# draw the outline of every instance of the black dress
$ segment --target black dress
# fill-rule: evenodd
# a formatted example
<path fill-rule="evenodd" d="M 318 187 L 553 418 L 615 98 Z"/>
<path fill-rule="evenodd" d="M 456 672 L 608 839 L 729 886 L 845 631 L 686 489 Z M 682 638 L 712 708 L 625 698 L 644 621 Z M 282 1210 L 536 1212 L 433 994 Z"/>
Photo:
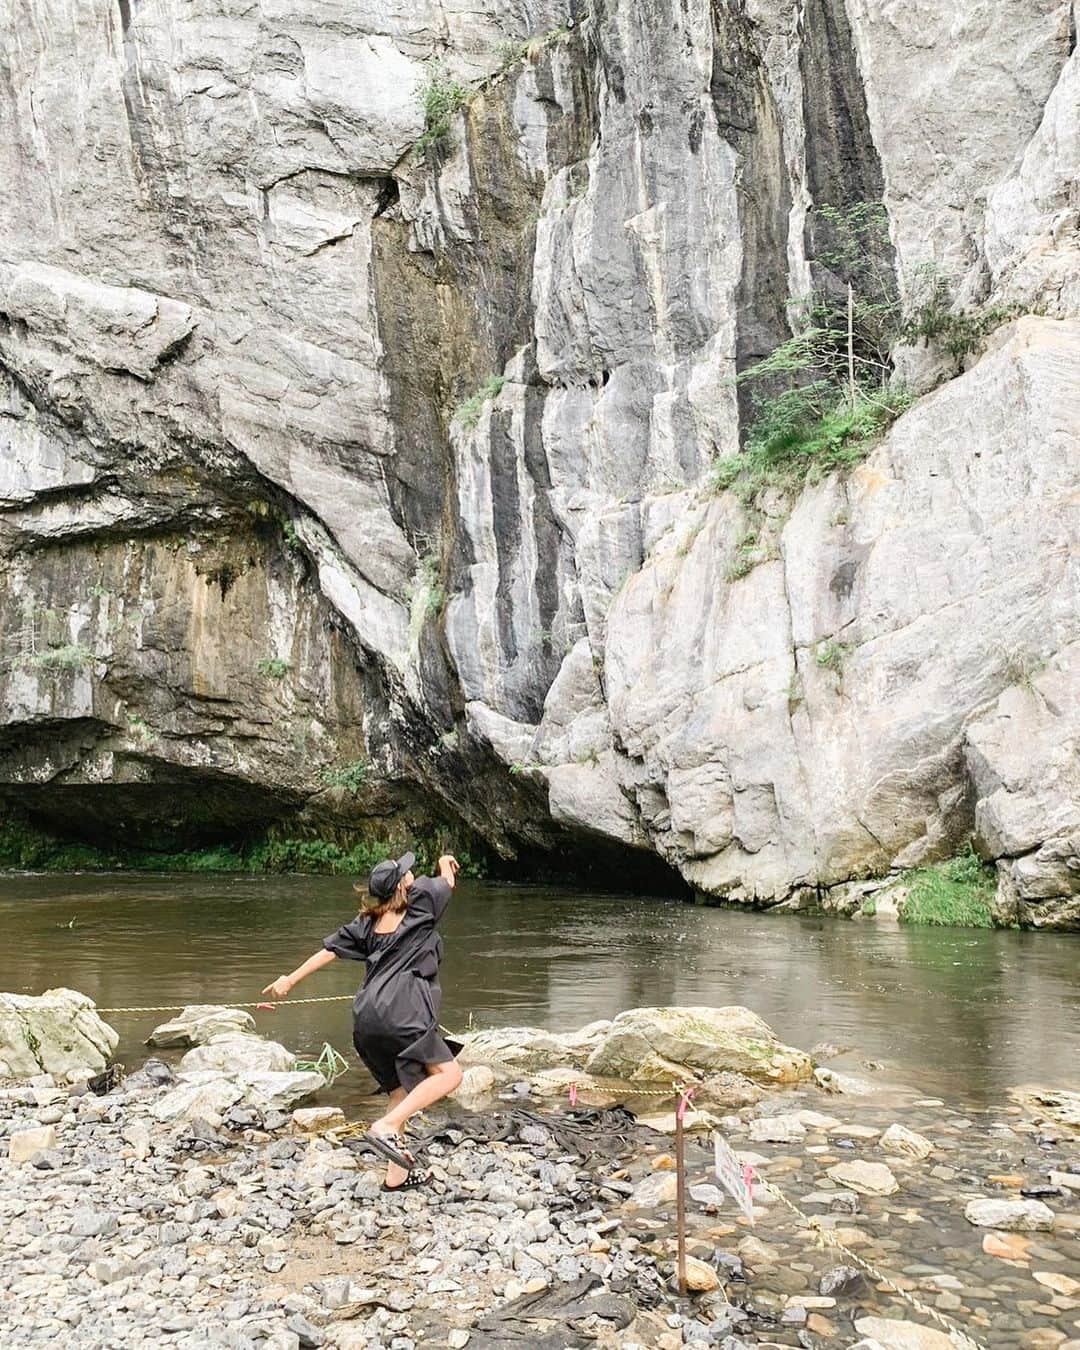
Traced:
<path fill-rule="evenodd" d="M 323 947 L 342 959 L 367 961 L 366 975 L 353 1003 L 353 1039 L 356 1052 L 385 1092 L 402 1087 L 408 1092 L 426 1078 L 424 1065 L 450 1062 L 462 1047 L 441 1037 L 438 1022 L 441 998 L 438 974 L 444 947 L 435 927 L 450 901 L 453 889 L 441 878 L 417 877 L 409 891 L 407 907 L 399 926 L 391 933 L 375 933 L 373 919 L 358 917 L 323 939 Z"/>

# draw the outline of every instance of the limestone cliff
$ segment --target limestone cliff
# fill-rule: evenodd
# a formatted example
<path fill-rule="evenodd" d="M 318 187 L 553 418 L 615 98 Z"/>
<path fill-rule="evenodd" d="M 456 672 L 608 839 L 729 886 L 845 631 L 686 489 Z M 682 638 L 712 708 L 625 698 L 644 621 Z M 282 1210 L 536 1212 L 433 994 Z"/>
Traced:
<path fill-rule="evenodd" d="M 799 902 L 846 883 L 949 854 L 968 835 L 999 868 L 1002 918 L 1052 926 L 1080 925 L 1076 525 L 1080 375 L 1076 14 L 1064 0 L 962 0 L 953 6 L 859 0 L 606 0 L 589 8 L 563 0 L 233 6 L 224 0 L 4 0 L 0 60 L 0 641 L 0 775 L 5 800 L 62 829 L 155 842 L 227 836 L 276 824 L 306 829 L 423 829 L 460 821 L 504 856 L 603 856 L 631 870 L 660 858 L 705 892 L 758 903 Z M 733 378 L 789 335 L 790 307 L 819 276 L 826 247 L 822 206 L 883 201 L 890 235 L 879 261 L 904 297 L 930 262 L 951 276 L 956 302 L 1016 312 L 950 380 L 918 346 L 895 355 L 917 387 L 928 390 L 862 466 L 765 510 L 769 545 L 744 576 L 730 564 L 747 527 L 738 497 L 708 490 L 709 464 L 737 450 L 748 407 Z M 424 134 L 432 69 L 470 97 Z"/>

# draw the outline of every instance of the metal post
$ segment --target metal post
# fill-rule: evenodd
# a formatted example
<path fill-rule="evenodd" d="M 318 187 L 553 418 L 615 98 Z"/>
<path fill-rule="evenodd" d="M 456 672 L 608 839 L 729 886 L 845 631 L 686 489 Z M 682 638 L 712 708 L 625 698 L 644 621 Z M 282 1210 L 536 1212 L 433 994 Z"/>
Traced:
<path fill-rule="evenodd" d="M 676 1109 L 675 1136 L 677 1184 L 677 1263 L 678 1289 L 680 1296 L 685 1297 L 687 1293 L 686 1250 L 686 1194 L 685 1161 L 685 1136 L 683 1115 L 684 1100 L 680 1091 Z"/>

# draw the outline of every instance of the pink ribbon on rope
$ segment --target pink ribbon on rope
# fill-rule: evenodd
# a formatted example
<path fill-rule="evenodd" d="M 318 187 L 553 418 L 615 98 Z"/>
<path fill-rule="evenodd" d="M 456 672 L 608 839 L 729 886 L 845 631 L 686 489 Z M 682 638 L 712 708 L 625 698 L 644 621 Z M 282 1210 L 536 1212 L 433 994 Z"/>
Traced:
<path fill-rule="evenodd" d="M 694 1092 L 694 1087 L 690 1087 L 685 1089 L 680 1090 L 680 1098 L 676 1113 L 676 1118 L 679 1122 L 683 1121 L 687 1110 L 690 1104 L 690 1100 Z"/>
<path fill-rule="evenodd" d="M 569 1104 L 571 1108 L 575 1107 L 577 1102 L 577 1083 L 571 1083 L 568 1090 Z"/>

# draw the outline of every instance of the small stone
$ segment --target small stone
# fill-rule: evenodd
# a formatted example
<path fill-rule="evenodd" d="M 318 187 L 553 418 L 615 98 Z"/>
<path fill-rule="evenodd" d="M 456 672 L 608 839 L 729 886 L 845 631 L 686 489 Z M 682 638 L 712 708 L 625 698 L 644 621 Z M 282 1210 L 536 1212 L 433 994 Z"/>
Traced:
<path fill-rule="evenodd" d="M 56 1141 L 56 1130 L 52 1124 L 16 1132 L 9 1137 L 8 1160 L 14 1164 L 20 1164 L 31 1160 L 38 1152 L 54 1149 Z"/>
<path fill-rule="evenodd" d="M 706 1293 L 719 1288 L 719 1280 L 716 1270 L 710 1265 L 692 1256 L 686 1256 L 686 1281 L 688 1289 L 696 1293 Z"/>
<path fill-rule="evenodd" d="M 749 1122 L 749 1137 L 754 1142 L 796 1143 L 802 1141 L 806 1134 L 806 1127 L 802 1122 L 798 1113 L 789 1113 L 777 1116 L 754 1119 Z"/>
<path fill-rule="evenodd" d="M 470 1339 L 470 1331 L 459 1328 L 455 1328 L 450 1331 L 447 1338 L 448 1345 L 451 1350 L 464 1350 Z"/>
<path fill-rule="evenodd" d="M 286 1327 L 297 1336 L 301 1350 L 314 1350 L 325 1342 L 325 1336 L 323 1332 L 299 1313 L 296 1313 L 287 1320 Z"/>
<path fill-rule="evenodd" d="M 875 1342 L 885 1350 L 954 1350 L 953 1343 L 945 1333 L 913 1322 L 874 1317 L 859 1318 L 855 1324 L 857 1332 L 869 1341 Z"/>
<path fill-rule="evenodd" d="M 675 1202 L 677 1194 L 677 1178 L 674 1172 L 655 1172 L 646 1177 L 633 1188 L 629 1203 L 638 1208 L 650 1208 Z"/>
<path fill-rule="evenodd" d="M 964 1212 L 966 1220 L 975 1226 L 999 1229 L 1012 1232 L 1027 1231 L 1049 1231 L 1054 1225 L 1054 1212 L 1038 1200 L 1011 1200 L 975 1199 L 968 1203 Z"/>
<path fill-rule="evenodd" d="M 1035 1271 L 1032 1278 L 1040 1284 L 1058 1294 L 1070 1298 L 1080 1294 L 1080 1281 L 1062 1273 L 1056 1272 Z"/>
<path fill-rule="evenodd" d="M 853 1266 L 841 1265 L 830 1269 L 823 1274 L 819 1282 L 819 1291 L 822 1296 L 832 1296 L 850 1291 L 856 1287 L 863 1278 L 860 1270 Z"/>
<path fill-rule="evenodd" d="M 933 1144 L 923 1136 L 895 1122 L 885 1132 L 880 1141 L 882 1147 L 885 1151 L 920 1160 L 927 1158 L 933 1151 Z"/>
<path fill-rule="evenodd" d="M 324 1107 L 301 1108 L 294 1110 L 291 1114 L 291 1121 L 296 1129 L 304 1133 L 320 1133 L 344 1125 L 346 1120 L 344 1113 L 339 1107 L 323 1106 Z"/>

